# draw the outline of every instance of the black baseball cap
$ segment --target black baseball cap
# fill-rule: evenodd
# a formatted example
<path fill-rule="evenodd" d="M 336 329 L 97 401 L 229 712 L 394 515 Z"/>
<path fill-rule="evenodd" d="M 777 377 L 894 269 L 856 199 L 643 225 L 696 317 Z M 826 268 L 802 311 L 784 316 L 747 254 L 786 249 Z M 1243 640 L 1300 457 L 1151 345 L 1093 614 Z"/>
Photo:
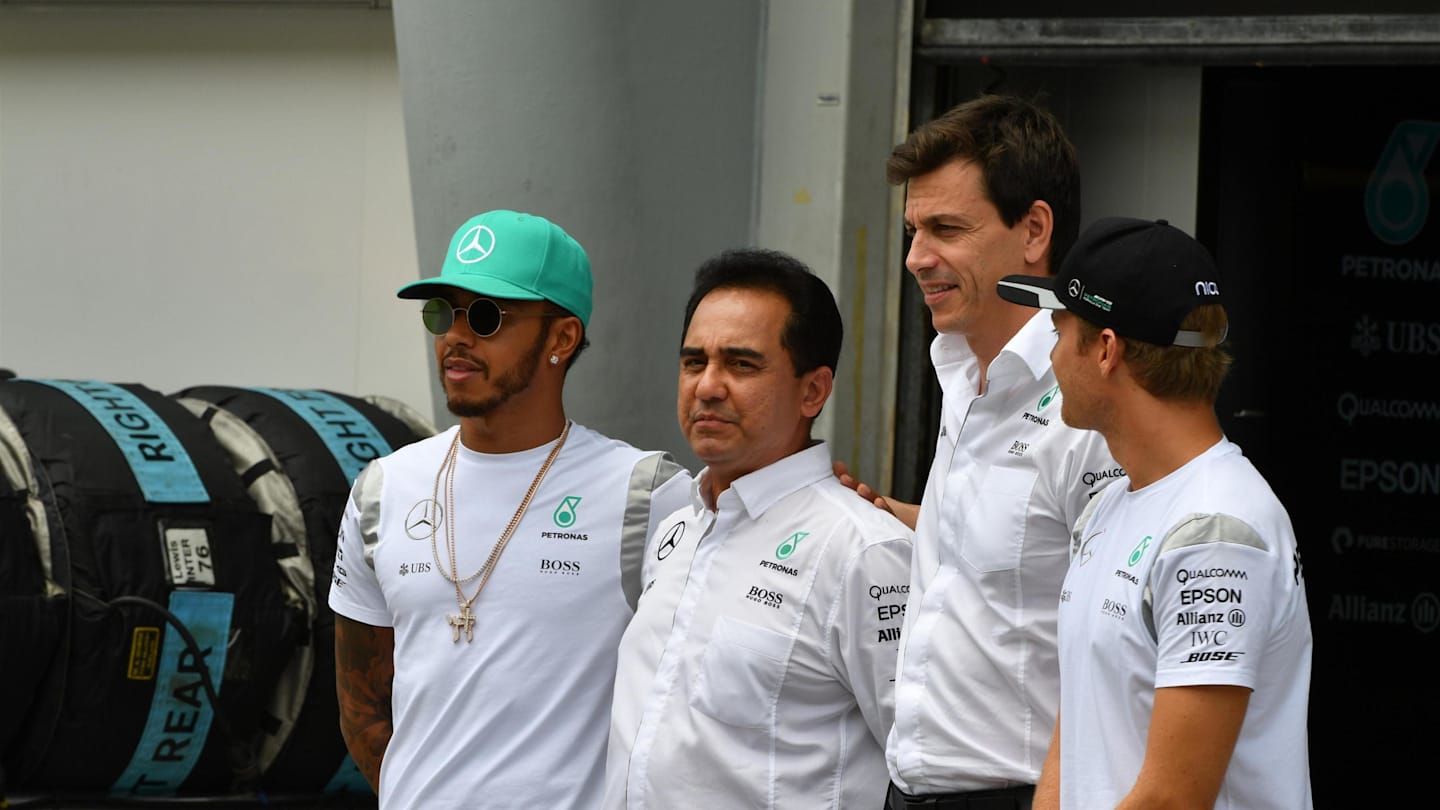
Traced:
<path fill-rule="evenodd" d="M 1190 236 L 1165 221 L 1115 217 L 1098 220 L 1085 229 L 1067 255 L 1057 276 L 1009 275 L 997 283 L 997 292 L 1005 300 L 1026 306 L 1048 309 L 1065 309 L 1098 326 L 1113 329 L 1119 336 L 1164 346 L 1203 347 L 1209 345 L 1201 333 L 1179 328 L 1186 317 L 1200 304 L 1222 304 L 1219 271 L 1209 252 Z"/>

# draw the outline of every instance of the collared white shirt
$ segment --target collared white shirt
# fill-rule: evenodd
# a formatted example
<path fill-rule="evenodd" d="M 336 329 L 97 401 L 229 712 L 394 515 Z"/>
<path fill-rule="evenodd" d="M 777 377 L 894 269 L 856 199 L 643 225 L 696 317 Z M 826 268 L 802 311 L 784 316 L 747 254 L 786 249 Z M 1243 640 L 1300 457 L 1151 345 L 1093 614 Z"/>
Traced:
<path fill-rule="evenodd" d="M 940 433 L 917 524 L 909 604 L 897 670 L 895 723 L 886 746 L 891 779 L 911 794 L 946 793 L 1036 783 L 1050 741 L 1059 698 L 1056 628 L 1058 599 L 1069 558 L 1069 532 L 1093 493 L 1122 474 L 1099 433 L 1068 428 L 1061 419 L 1061 397 L 1048 356 L 1056 340 L 1049 311 L 1037 312 L 990 363 L 985 395 L 979 395 L 979 362 L 962 337 L 940 334 L 930 348 L 943 396 Z"/>
<path fill-rule="evenodd" d="M 902 523 L 857 496 L 834 478 L 829 448 L 822 442 L 735 481 L 711 506 L 705 502 L 708 470 L 697 480 L 691 505 L 662 522 L 646 553 L 643 590 L 635 616 L 622 638 L 613 709 L 604 806 L 608 808 L 879 808 L 888 782 L 882 747 L 893 716 L 892 683 L 910 561 L 910 532 Z"/>

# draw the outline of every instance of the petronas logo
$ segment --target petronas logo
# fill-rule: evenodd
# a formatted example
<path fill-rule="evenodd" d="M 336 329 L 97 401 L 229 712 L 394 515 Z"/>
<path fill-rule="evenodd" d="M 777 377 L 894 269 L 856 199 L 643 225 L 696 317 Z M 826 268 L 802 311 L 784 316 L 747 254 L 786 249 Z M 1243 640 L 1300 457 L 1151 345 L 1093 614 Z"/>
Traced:
<path fill-rule="evenodd" d="M 552 515 L 555 525 L 561 528 L 568 528 L 576 522 L 577 516 L 576 510 L 582 498 L 578 496 L 567 496 L 560 503 Z"/>
<path fill-rule="evenodd" d="M 1057 384 L 1045 394 L 1039 401 L 1036 409 L 1037 411 L 1044 410 L 1054 399 L 1059 392 L 1059 387 Z"/>
<path fill-rule="evenodd" d="M 785 560 L 792 556 L 796 550 L 799 543 L 809 535 L 809 532 L 797 531 L 784 540 L 776 549 L 776 558 L 780 560 Z"/>

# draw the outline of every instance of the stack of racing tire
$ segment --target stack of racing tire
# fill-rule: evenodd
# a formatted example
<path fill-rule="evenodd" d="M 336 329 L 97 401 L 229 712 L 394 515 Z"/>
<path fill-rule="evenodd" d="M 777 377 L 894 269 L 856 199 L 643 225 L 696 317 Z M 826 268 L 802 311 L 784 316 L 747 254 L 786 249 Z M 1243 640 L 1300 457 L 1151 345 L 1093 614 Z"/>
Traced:
<path fill-rule="evenodd" d="M 254 798 L 257 805 L 283 798 L 351 794 L 374 801 L 340 739 L 334 684 L 333 615 L 326 606 L 339 522 L 350 485 L 366 462 L 435 432 L 423 418 L 396 401 L 315 390 L 201 386 L 167 396 L 141 385 L 80 380 L 0 380 L 0 803 L 22 808 L 27 798 L 43 797 L 46 807 L 93 806 L 96 801 L 148 807 L 170 801 Z"/>

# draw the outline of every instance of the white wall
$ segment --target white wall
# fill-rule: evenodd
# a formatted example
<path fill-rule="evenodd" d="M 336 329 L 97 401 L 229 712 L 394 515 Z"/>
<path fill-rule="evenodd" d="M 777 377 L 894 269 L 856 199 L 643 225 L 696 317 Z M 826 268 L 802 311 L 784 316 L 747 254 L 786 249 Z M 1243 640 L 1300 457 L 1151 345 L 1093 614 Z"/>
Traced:
<path fill-rule="evenodd" d="M 427 343 L 412 308 L 393 299 L 393 291 L 416 276 L 416 257 L 392 24 L 389 12 L 360 9 L 235 8 L 35 10 L 0 6 L 0 364 L 24 376 L 138 382 L 166 393 L 197 384 L 309 387 L 392 397 L 428 414 L 431 370 L 419 348 Z"/>
<path fill-rule="evenodd" d="M 805 261 L 833 289 L 845 324 L 845 339 L 833 395 L 814 427 L 814 436 L 831 441 L 832 453 L 870 484 L 889 492 L 893 449 L 897 331 L 900 285 L 906 282 L 900 257 L 899 195 L 886 184 L 883 166 L 894 144 L 904 136 L 904 122 L 897 122 L 897 72 L 908 59 L 908 18 L 902 13 L 903 0 L 772 0 L 767 6 L 761 81 L 760 160 L 757 199 L 757 244 L 783 250 Z"/>

